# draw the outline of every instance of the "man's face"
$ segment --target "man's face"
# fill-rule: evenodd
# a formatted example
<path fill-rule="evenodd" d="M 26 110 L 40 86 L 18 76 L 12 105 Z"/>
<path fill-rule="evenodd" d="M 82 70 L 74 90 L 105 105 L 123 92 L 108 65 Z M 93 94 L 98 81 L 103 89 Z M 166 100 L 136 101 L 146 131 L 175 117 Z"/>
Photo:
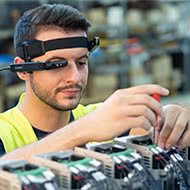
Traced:
<path fill-rule="evenodd" d="M 68 66 L 50 70 L 39 71 L 35 71 L 31 74 L 29 74 L 28 86 L 33 95 L 34 95 L 43 102 L 47 104 L 53 108 L 57 110 L 65 111 L 73 109 L 77 106 L 87 84 L 88 72 L 88 52 L 87 48 L 74 48 L 70 49 L 62 49 L 50 51 L 44 55 L 34 59 L 31 61 L 39 61 L 43 62 L 56 61 L 68 61 Z M 41 31 L 37 34 L 36 39 L 45 41 L 60 38 L 72 37 L 81 36 L 86 36 L 86 32 L 80 31 L 70 32 L 66 33 L 60 30 L 54 30 L 52 29 L 47 31 Z"/>

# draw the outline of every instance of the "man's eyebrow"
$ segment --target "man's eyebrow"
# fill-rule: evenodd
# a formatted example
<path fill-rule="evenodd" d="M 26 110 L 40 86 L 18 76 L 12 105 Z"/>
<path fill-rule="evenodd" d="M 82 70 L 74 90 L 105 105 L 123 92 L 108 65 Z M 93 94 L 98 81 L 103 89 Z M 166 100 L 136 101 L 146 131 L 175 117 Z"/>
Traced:
<path fill-rule="evenodd" d="M 87 54 L 83 55 L 76 59 L 79 60 L 83 58 L 87 58 L 88 60 L 89 56 L 90 55 Z"/>
<path fill-rule="evenodd" d="M 44 62 L 52 61 L 50 60 L 56 59 L 63 60 L 67 60 L 63 57 L 53 56 L 49 58 Z"/>
<path fill-rule="evenodd" d="M 62 60 L 66 60 L 66 58 L 57 56 L 53 56 L 49 58 L 44 62 L 52 61 L 50 60 L 57 59 Z M 86 58 L 88 59 L 90 57 L 86 54 L 84 55 L 83 55 L 78 58 L 76 58 L 77 61 L 81 59 Z"/>

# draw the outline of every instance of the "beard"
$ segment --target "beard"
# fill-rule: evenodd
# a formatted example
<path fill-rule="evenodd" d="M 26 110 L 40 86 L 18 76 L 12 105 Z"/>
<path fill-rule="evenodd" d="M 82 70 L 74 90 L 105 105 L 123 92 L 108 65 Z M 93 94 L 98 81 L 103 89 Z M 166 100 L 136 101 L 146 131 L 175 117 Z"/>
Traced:
<path fill-rule="evenodd" d="M 73 85 L 69 85 L 65 87 L 61 88 L 57 88 L 55 91 L 55 93 L 53 97 L 50 92 L 50 91 L 46 90 L 48 89 L 43 88 L 36 82 L 35 81 L 33 77 L 33 74 L 30 74 L 30 84 L 31 88 L 33 91 L 36 97 L 41 100 L 41 101 L 49 106 L 54 109 L 60 111 L 69 111 L 75 109 L 78 105 L 81 98 L 84 92 L 84 88 L 82 88 L 82 86 L 78 84 Z M 56 97 L 55 97 L 57 93 L 58 93 L 62 90 L 67 89 L 72 89 L 70 88 L 75 88 L 80 89 L 80 93 L 81 92 L 77 102 L 70 104 L 72 105 L 66 106 L 62 105 L 57 101 Z M 76 97 L 71 97 L 66 99 L 68 100 L 70 99 L 71 101 L 76 99 Z"/>

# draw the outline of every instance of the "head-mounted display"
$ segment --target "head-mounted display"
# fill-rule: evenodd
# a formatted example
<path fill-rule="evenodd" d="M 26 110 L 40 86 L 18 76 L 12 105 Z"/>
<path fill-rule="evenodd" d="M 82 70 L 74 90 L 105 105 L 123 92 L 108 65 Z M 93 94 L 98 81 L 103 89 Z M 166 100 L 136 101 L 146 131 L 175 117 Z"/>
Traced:
<path fill-rule="evenodd" d="M 36 40 L 26 41 L 16 46 L 16 52 L 17 56 L 18 56 L 26 61 L 30 61 L 32 59 L 43 55 L 48 51 L 59 49 L 78 48 L 86 48 L 91 52 L 95 50 L 99 45 L 99 37 L 96 37 L 91 40 L 90 40 L 86 37 L 72 37 L 68 38 L 61 38 L 53 40 L 44 41 Z"/>
<path fill-rule="evenodd" d="M 99 37 L 96 37 L 91 40 L 85 37 L 72 37 L 70 38 L 63 38 L 52 40 L 44 41 L 36 40 L 26 41 L 16 46 L 16 55 L 26 61 L 23 63 L 11 64 L 7 67 L 0 68 L 0 71 L 5 70 L 9 70 L 13 72 L 28 72 L 44 70 L 56 69 L 57 68 L 64 67 L 68 65 L 68 61 L 60 62 L 31 62 L 31 59 L 38 57 L 43 55 L 48 51 L 59 49 L 78 48 L 86 48 L 91 52 L 95 50 L 99 45 L 100 42 Z"/>

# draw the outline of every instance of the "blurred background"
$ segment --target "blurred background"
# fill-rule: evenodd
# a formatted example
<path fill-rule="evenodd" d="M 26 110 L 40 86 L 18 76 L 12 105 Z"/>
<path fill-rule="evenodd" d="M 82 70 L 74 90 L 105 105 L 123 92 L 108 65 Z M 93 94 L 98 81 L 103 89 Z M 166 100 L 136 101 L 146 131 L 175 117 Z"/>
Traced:
<path fill-rule="evenodd" d="M 89 72 L 90 70 L 88 85 L 84 96 L 81 101 L 84 104 L 93 103 L 99 101 L 103 101 L 113 93 L 116 89 L 128 87 L 136 85 L 151 83 L 162 85 L 170 90 L 170 97 L 161 99 L 163 104 L 173 102 L 183 101 L 184 102 L 190 102 L 190 0 L 26 0 L 0 0 L 0 68 L 13 62 L 15 54 L 13 46 L 13 35 L 15 25 L 24 11 L 45 3 L 62 3 L 73 6 L 78 9 L 89 19 L 92 24 L 89 34 L 90 37 L 99 36 L 101 40 L 100 47 L 95 50 L 91 55 L 89 65 Z M 24 82 L 18 79 L 16 74 L 3 70 L 0 74 L 0 112 L 4 111 L 13 106 L 17 103 L 19 95 L 25 91 Z"/>

